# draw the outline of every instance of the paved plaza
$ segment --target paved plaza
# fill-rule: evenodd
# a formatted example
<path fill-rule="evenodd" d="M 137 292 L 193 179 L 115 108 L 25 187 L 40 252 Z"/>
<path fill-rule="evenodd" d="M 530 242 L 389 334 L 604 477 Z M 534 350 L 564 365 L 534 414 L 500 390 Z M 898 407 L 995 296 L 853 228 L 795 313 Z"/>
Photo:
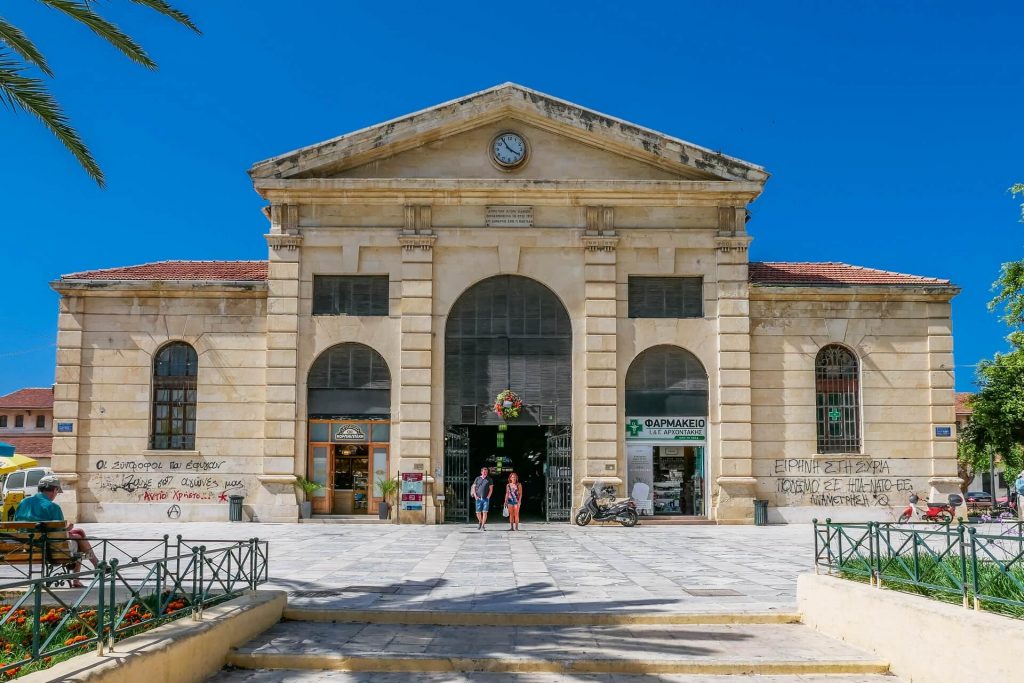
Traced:
<path fill-rule="evenodd" d="M 567 524 L 523 524 L 521 532 L 504 532 L 500 518 L 483 533 L 473 525 L 426 526 L 382 524 L 258 524 L 243 523 L 83 524 L 90 536 L 108 538 L 139 538 L 181 534 L 188 539 L 241 539 L 255 537 L 270 540 L 271 582 L 267 587 L 288 590 L 292 607 L 322 608 L 523 612 L 551 611 L 696 612 L 795 610 L 796 575 L 812 568 L 813 538 L 810 525 L 767 526 L 641 526 L 631 529 L 608 526 L 580 528 Z"/>

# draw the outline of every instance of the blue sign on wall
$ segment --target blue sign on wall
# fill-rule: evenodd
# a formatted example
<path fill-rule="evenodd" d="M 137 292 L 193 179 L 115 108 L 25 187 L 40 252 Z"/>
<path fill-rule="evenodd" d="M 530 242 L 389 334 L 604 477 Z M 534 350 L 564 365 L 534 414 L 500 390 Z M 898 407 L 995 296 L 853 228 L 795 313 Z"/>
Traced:
<path fill-rule="evenodd" d="M 948 426 L 935 426 L 935 437 L 952 437 L 952 427 Z"/>
<path fill-rule="evenodd" d="M 57 422 L 57 433 L 73 433 L 73 423 L 69 422 Z"/>

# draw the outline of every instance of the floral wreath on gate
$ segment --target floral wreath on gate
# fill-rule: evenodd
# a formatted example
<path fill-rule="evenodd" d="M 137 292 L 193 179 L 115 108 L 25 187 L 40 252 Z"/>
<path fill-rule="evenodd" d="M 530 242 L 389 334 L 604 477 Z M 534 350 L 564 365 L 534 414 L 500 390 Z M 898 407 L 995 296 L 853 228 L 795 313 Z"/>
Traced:
<path fill-rule="evenodd" d="M 506 389 L 497 395 L 493 410 L 500 418 L 507 420 L 519 417 L 522 409 L 523 403 L 520 397 L 510 389 Z"/>

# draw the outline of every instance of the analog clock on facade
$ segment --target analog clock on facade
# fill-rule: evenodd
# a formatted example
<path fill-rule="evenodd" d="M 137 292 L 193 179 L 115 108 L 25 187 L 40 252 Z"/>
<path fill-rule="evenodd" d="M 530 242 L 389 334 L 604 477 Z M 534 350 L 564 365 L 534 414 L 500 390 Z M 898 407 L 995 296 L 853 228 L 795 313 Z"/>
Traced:
<path fill-rule="evenodd" d="M 493 140 L 491 146 L 491 155 L 494 162 L 503 168 L 509 169 L 517 167 L 524 163 L 528 155 L 528 146 L 525 139 L 519 134 L 512 132 L 504 132 L 497 135 Z"/>

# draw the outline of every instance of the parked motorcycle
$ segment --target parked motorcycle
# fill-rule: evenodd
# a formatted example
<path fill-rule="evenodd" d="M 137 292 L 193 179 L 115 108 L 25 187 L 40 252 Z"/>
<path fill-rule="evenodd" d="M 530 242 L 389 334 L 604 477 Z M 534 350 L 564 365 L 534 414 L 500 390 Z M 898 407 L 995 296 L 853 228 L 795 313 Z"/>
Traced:
<path fill-rule="evenodd" d="M 592 520 L 601 521 L 617 521 L 625 527 L 634 527 L 638 521 L 638 515 L 635 502 L 630 498 L 618 502 L 608 495 L 610 491 L 615 491 L 598 480 L 585 494 L 583 504 L 575 518 L 575 523 L 580 526 L 587 526 Z"/>
<path fill-rule="evenodd" d="M 925 507 L 918 505 L 920 498 L 912 492 L 909 499 L 910 503 L 899 518 L 899 523 L 905 523 L 915 517 L 923 521 L 948 524 L 953 520 L 956 508 L 963 504 L 963 498 L 956 494 L 950 494 L 947 503 L 937 502 L 927 502 Z"/>

